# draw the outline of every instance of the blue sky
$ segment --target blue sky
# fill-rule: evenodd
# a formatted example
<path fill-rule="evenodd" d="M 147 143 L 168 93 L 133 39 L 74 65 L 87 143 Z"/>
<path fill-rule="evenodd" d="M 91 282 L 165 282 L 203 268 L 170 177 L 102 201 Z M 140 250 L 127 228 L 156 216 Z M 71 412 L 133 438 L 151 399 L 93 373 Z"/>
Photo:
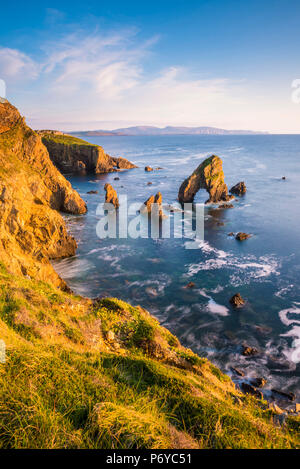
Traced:
<path fill-rule="evenodd" d="M 109 128 L 131 125 L 209 125 L 231 129 L 253 129 L 277 132 L 300 132 L 300 105 L 291 101 L 291 82 L 300 77 L 300 2 L 292 0 L 238 1 L 234 0 L 184 1 L 154 0 L 150 2 L 120 1 L 74 1 L 55 2 L 12 2 L 1 7 L 0 56 L 0 77 L 6 81 L 8 99 L 18 106 L 30 124 L 36 128 L 59 128 L 66 130 Z"/>

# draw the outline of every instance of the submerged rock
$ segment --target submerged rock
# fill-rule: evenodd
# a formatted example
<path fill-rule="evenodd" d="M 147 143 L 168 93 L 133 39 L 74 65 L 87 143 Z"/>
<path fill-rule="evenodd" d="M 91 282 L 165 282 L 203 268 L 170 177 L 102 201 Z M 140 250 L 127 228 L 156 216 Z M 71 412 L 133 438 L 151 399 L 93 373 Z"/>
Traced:
<path fill-rule="evenodd" d="M 232 204 L 225 203 L 220 205 L 219 204 L 218 208 L 223 209 L 229 209 L 234 207 L 234 205 Z"/>
<path fill-rule="evenodd" d="M 271 391 L 275 394 L 277 394 L 289 400 L 294 401 L 296 398 L 295 394 L 292 392 L 286 392 L 278 389 L 272 388 Z"/>
<path fill-rule="evenodd" d="M 209 194 L 209 198 L 206 203 L 210 202 L 215 203 L 232 200 L 233 196 L 229 195 L 227 186 L 224 181 L 224 173 L 222 167 L 222 161 L 217 155 L 212 155 L 200 164 L 192 174 L 182 184 L 179 190 L 178 197 L 180 203 L 193 202 L 195 196 L 199 189 L 206 189 Z"/>
<path fill-rule="evenodd" d="M 98 190 L 90 190 L 92 191 L 88 191 L 87 194 L 98 194 Z"/>
<path fill-rule="evenodd" d="M 230 193 L 240 196 L 245 194 L 246 192 L 246 187 L 245 182 L 239 182 L 230 189 Z"/>
<path fill-rule="evenodd" d="M 238 232 L 235 237 L 237 239 L 235 240 L 241 241 L 245 240 L 251 237 L 251 235 L 243 232 Z"/>
<path fill-rule="evenodd" d="M 231 367 L 231 370 L 236 374 L 241 377 L 244 377 L 245 375 L 244 371 L 241 370 L 237 368 L 233 367 Z"/>
<path fill-rule="evenodd" d="M 241 307 L 245 304 L 245 300 L 241 297 L 240 293 L 236 293 L 236 294 L 232 296 L 230 300 L 229 300 L 231 304 L 235 307 Z"/>
<path fill-rule="evenodd" d="M 105 203 L 109 203 L 114 205 L 115 209 L 119 207 L 119 203 L 117 193 L 110 183 L 106 183 L 104 187 L 104 189 L 106 192 L 106 194 Z"/>

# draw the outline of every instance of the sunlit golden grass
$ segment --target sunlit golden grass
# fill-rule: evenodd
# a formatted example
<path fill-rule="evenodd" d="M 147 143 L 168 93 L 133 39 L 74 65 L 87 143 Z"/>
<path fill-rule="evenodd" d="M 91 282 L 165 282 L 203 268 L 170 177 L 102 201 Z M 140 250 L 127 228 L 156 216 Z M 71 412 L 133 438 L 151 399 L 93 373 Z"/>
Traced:
<path fill-rule="evenodd" d="M 208 361 L 199 357 L 181 346 L 176 338 L 144 310 L 116 299 L 107 299 L 96 302 L 60 291 L 45 283 L 10 275 L 2 265 L 0 271 L 0 338 L 5 341 L 7 348 L 6 364 L 0 364 L 0 448 L 300 448 L 300 422 L 299 417 L 289 418 L 283 427 L 274 424 L 272 412 L 264 402 L 241 394 L 234 386 L 230 379 Z"/>

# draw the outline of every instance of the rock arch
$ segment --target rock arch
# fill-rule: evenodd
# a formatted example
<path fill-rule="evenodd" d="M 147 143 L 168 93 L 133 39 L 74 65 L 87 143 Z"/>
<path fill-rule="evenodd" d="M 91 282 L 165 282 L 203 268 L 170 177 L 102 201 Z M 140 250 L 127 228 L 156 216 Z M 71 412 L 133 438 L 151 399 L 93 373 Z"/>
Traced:
<path fill-rule="evenodd" d="M 178 193 L 178 199 L 180 203 L 193 202 L 195 195 L 201 188 L 206 189 L 209 194 L 209 198 L 205 203 L 216 203 L 231 200 L 234 196 L 229 195 L 227 186 L 224 181 L 224 173 L 222 167 L 222 161 L 217 155 L 212 155 L 212 156 L 203 161 L 196 169 L 182 184 Z"/>

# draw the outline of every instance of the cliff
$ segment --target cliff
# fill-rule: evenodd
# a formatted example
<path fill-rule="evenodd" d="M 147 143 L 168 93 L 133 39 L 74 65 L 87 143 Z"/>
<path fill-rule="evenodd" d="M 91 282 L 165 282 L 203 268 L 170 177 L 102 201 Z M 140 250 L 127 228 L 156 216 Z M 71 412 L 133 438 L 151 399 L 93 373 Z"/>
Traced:
<path fill-rule="evenodd" d="M 62 172 L 80 172 L 85 171 L 97 174 L 117 171 L 123 169 L 129 169 L 136 168 L 135 165 L 124 158 L 114 158 L 105 153 L 101 146 L 91 144 L 81 139 L 54 131 L 39 131 L 43 142 L 47 148 L 52 161 Z"/>
<path fill-rule="evenodd" d="M 209 198 L 206 203 L 215 203 L 232 200 L 233 196 L 229 195 L 227 186 L 224 181 L 224 173 L 222 167 L 222 161 L 217 155 L 212 155 L 212 156 L 203 161 L 194 171 L 182 184 L 179 190 L 178 197 L 179 202 L 184 203 L 193 202 L 195 196 L 199 189 L 204 188 L 209 194 Z"/>
<path fill-rule="evenodd" d="M 9 103 L 2 103 L 0 107 L 0 260 L 6 264 L 11 272 L 24 274 L 37 279 L 52 281 L 56 285 L 65 286 L 64 282 L 60 279 L 48 260 L 73 255 L 76 249 L 76 241 L 67 232 L 65 223 L 59 211 L 75 214 L 81 214 L 86 212 L 86 205 L 77 192 L 73 190 L 70 184 L 59 172 L 51 162 L 48 153 L 39 136 L 28 127 L 16 108 Z"/>

